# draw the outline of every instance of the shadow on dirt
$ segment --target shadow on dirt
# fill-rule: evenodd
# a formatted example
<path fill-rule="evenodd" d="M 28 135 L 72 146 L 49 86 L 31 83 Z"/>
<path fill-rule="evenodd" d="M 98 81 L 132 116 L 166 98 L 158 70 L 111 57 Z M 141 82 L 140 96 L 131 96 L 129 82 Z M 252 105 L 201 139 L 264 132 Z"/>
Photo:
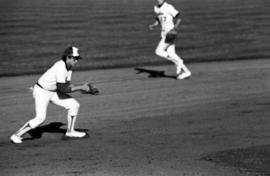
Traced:
<path fill-rule="evenodd" d="M 237 168 L 242 172 L 252 173 L 256 175 L 264 176 L 266 175 L 270 175 L 270 145 L 263 145 L 261 146 L 257 146 L 245 148 L 235 149 L 228 150 L 211 153 L 204 156 L 200 159 L 205 160 L 211 162 L 215 162 L 215 163 L 223 165 Z"/>
<path fill-rule="evenodd" d="M 26 140 L 31 140 L 38 139 L 42 137 L 43 133 L 59 133 L 64 135 L 66 133 L 67 129 L 66 128 L 62 128 L 60 127 L 65 126 L 65 124 L 60 122 L 51 122 L 53 123 L 49 123 L 49 124 L 38 127 L 28 132 L 28 133 L 31 137 L 23 139 Z M 75 129 L 78 131 L 82 131 L 86 132 L 89 130 L 85 129 Z"/>
<path fill-rule="evenodd" d="M 140 68 L 135 68 L 133 69 L 137 71 L 136 75 L 137 74 L 146 73 L 150 75 L 147 77 L 152 78 L 159 78 L 164 77 L 176 79 L 176 76 L 168 75 L 165 74 L 165 71 L 161 71 L 148 69 Z"/>
<path fill-rule="evenodd" d="M 61 127 L 65 125 L 66 124 L 64 124 L 60 122 L 52 122 L 52 123 L 38 127 L 28 132 L 31 137 L 28 140 L 41 138 L 43 133 L 58 133 L 65 134 L 66 130 L 67 129 L 62 129 Z"/>
<path fill-rule="evenodd" d="M 42 137 L 43 133 L 59 133 L 64 135 L 66 132 L 66 128 L 62 128 L 60 127 L 65 126 L 65 124 L 60 122 L 52 122 L 52 123 L 38 127 L 28 132 L 28 134 L 31 136 L 28 138 L 23 139 L 26 140 L 31 140 L 38 139 Z M 86 132 L 89 130 L 85 129 L 75 129 L 78 131 L 82 131 Z"/>

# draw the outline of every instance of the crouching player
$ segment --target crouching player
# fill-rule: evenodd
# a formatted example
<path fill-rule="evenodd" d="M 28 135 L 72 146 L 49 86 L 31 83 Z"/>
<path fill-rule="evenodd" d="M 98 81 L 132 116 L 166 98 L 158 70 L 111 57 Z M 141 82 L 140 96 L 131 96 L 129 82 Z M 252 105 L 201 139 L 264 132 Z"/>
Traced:
<path fill-rule="evenodd" d="M 35 101 L 35 117 L 29 121 L 24 125 L 15 133 L 10 137 L 11 142 L 16 143 L 22 143 L 23 139 L 23 135 L 42 124 L 46 118 L 47 109 L 49 102 L 51 102 L 66 109 L 67 109 L 67 130 L 65 134 L 66 137 L 77 138 L 82 138 L 86 136 L 85 132 L 76 131 L 74 127 L 79 109 L 80 105 L 77 101 L 68 94 L 69 93 L 77 91 L 89 91 L 87 83 L 80 85 L 76 86 L 71 83 L 72 68 L 76 65 L 78 61 L 82 59 L 79 55 L 78 48 L 74 47 L 68 47 L 64 52 L 62 56 L 62 60 L 58 61 L 42 75 L 36 83 L 33 89 L 33 97 Z"/>

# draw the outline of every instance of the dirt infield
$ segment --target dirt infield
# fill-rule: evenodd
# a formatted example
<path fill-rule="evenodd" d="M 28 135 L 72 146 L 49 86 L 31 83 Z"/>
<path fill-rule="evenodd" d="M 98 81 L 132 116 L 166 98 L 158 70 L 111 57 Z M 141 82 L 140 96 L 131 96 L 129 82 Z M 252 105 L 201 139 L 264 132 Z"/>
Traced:
<path fill-rule="evenodd" d="M 17 145 L 9 143 L 8 137 L 26 121 L 34 116 L 33 101 L 28 88 L 37 79 L 39 75 L 1 78 L 0 93 L 1 97 L 0 106 L 1 119 L 0 128 L 0 176 L 34 175 L 67 176 L 80 175 L 107 176 L 146 176 L 150 175 L 161 176 L 224 176 L 259 175 L 269 175 L 269 154 L 270 132 L 269 128 L 270 120 L 270 83 L 270 60 L 200 63 L 188 65 L 193 72 L 192 78 L 184 81 L 178 81 L 173 78 L 173 66 L 144 67 L 80 72 L 74 72 L 73 79 L 75 84 L 87 80 L 91 80 L 100 88 L 101 94 L 97 96 L 87 96 L 76 93 L 72 94 L 81 104 L 80 112 L 76 126 L 78 130 L 83 130 L 89 132 L 90 138 L 78 140 L 61 140 L 66 128 L 65 110 L 50 104 L 46 123 L 27 136 L 23 144 Z"/>

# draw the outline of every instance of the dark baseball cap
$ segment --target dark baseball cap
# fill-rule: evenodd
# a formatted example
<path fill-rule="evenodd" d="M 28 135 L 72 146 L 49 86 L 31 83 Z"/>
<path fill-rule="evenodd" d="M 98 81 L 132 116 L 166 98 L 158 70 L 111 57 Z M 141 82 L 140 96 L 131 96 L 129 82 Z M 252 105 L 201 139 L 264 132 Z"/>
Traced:
<path fill-rule="evenodd" d="M 81 59 L 83 58 L 79 55 L 78 51 L 79 49 L 77 47 L 71 46 L 67 48 L 66 48 L 63 55 L 65 56 L 69 56 L 73 57 L 77 59 Z"/>

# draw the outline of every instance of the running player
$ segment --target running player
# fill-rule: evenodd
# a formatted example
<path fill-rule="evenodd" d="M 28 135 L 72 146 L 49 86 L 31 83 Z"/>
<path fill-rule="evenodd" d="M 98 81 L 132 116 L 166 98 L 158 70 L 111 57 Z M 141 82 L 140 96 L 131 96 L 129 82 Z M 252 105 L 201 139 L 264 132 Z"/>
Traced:
<path fill-rule="evenodd" d="M 168 42 L 168 43 L 165 41 L 167 33 L 172 30 L 177 30 L 181 21 L 178 10 L 175 9 L 174 6 L 168 3 L 163 0 L 157 0 L 157 5 L 154 6 L 154 12 L 156 13 L 157 17 L 154 23 L 150 24 L 149 27 L 150 30 L 153 30 L 155 26 L 161 25 L 161 39 L 155 51 L 155 52 L 158 56 L 162 57 L 171 61 L 176 65 L 176 69 L 177 79 L 184 79 L 188 78 L 192 75 L 191 74 L 190 70 L 186 67 L 181 58 L 176 54 L 175 49 L 175 44 L 172 42 Z"/>
<path fill-rule="evenodd" d="M 80 105 L 77 101 L 68 94 L 69 93 L 81 90 L 88 91 L 89 88 L 86 83 L 81 85 L 76 86 L 71 83 L 72 68 L 81 58 L 78 52 L 78 48 L 74 47 L 68 47 L 64 52 L 62 59 L 58 61 L 42 75 L 36 83 L 33 89 L 33 97 L 35 101 L 35 106 L 36 116 L 24 125 L 14 134 L 10 138 L 11 142 L 16 143 L 22 143 L 23 139 L 22 136 L 31 130 L 37 127 L 45 121 L 46 117 L 47 109 L 49 102 L 51 102 L 68 110 L 67 117 L 67 121 L 68 121 L 66 134 L 64 136 L 69 137 L 81 138 L 86 136 L 86 133 L 84 132 L 75 131 L 74 127 Z"/>

